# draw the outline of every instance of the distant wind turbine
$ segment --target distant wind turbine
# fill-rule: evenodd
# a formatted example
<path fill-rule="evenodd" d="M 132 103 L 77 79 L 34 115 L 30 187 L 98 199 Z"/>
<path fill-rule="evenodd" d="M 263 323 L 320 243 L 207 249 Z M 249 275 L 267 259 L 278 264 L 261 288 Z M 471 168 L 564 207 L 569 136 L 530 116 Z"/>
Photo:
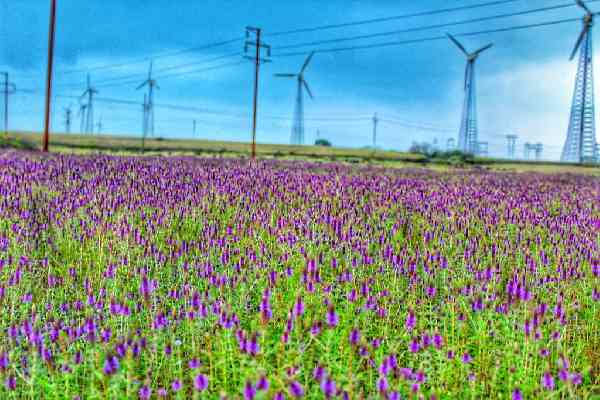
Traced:
<path fill-rule="evenodd" d="M 82 108 L 84 112 L 85 118 L 85 133 L 93 133 L 94 128 L 93 105 L 93 97 L 99 92 L 95 89 L 91 85 L 90 75 L 88 73 L 87 78 L 87 88 L 80 97 L 80 102 L 83 98 L 87 97 L 87 104 L 83 105 L 82 103 Z"/>
<path fill-rule="evenodd" d="M 467 62 L 464 79 L 464 87 L 465 95 L 461 123 L 458 140 L 458 149 L 466 153 L 476 154 L 478 151 L 478 145 L 479 141 L 477 123 L 476 90 L 475 69 L 475 63 L 480 54 L 494 45 L 489 44 L 470 54 L 465 48 L 456 38 L 449 34 L 446 34 L 449 38 L 461 51 L 467 57 Z"/>
<path fill-rule="evenodd" d="M 307 92 L 311 99 L 313 99 L 313 95 L 304 77 L 304 74 L 315 53 L 312 51 L 305 61 L 299 73 L 291 73 L 275 74 L 275 77 L 286 78 L 295 78 L 297 81 L 297 92 L 294 116 L 294 120 L 291 137 L 291 144 L 300 145 L 304 144 L 304 120 L 303 97 L 304 89 Z"/>
<path fill-rule="evenodd" d="M 144 117 L 145 121 L 145 125 L 150 137 L 154 137 L 154 107 L 153 109 L 154 101 L 154 89 L 161 89 L 157 84 L 156 80 L 152 78 L 152 74 L 153 64 L 151 60 L 148 74 L 148 78 L 143 83 L 138 86 L 136 90 L 143 88 L 144 86 L 148 86 L 148 92 Z"/>

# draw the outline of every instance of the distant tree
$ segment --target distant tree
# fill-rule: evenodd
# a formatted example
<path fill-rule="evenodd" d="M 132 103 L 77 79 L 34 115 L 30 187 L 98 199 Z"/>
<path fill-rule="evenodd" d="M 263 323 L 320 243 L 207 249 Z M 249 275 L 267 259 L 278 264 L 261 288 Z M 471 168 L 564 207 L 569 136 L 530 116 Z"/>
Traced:
<path fill-rule="evenodd" d="M 315 145 L 318 146 L 330 147 L 332 146 L 331 142 L 326 139 L 318 139 L 315 141 Z"/>
<path fill-rule="evenodd" d="M 424 142 L 423 143 L 413 142 L 409 150 L 410 153 L 423 154 L 428 156 L 432 154 L 433 150 L 431 144 Z"/>

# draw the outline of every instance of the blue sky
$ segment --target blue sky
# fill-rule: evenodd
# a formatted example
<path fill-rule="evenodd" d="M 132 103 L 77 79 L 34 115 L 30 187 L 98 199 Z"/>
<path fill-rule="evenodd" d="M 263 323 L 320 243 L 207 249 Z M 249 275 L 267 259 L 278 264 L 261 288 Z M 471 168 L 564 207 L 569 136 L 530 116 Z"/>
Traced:
<path fill-rule="evenodd" d="M 568 3 L 571 0 L 525 0 L 466 11 L 283 36 L 268 36 L 272 32 L 482 3 L 490 0 L 271 1 L 113 0 L 58 0 L 55 87 L 56 99 L 53 115 L 54 130 L 64 130 L 63 106 L 77 107 L 77 100 L 62 96 L 75 96 L 83 92 L 87 68 L 115 64 L 128 64 L 119 68 L 91 70 L 91 79 L 98 85 L 99 97 L 141 102 L 144 92 L 134 90 L 147 74 L 149 57 L 236 38 L 241 40 L 224 46 L 153 58 L 156 71 L 190 63 L 197 66 L 168 70 L 181 75 L 159 78 L 155 103 L 197 108 L 194 112 L 161 107 L 155 109 L 157 135 L 165 137 L 191 137 L 193 119 L 198 120 L 197 137 L 230 140 L 248 140 L 250 131 L 253 69 L 251 62 L 208 70 L 212 67 L 239 62 L 242 56 L 228 57 L 211 62 L 206 61 L 242 50 L 244 29 L 248 24 L 263 27 L 266 42 L 273 46 L 273 62 L 261 67 L 258 137 L 260 142 L 289 143 L 295 94 L 295 82 L 272 77 L 274 73 L 297 71 L 305 56 L 277 57 L 279 47 L 299 43 L 404 29 Z M 462 84 L 465 58 L 446 40 L 414 44 L 316 55 L 305 75 L 316 97 L 305 102 L 306 140 L 314 142 L 317 131 L 336 145 L 359 147 L 370 145 L 372 126 L 369 117 L 377 111 L 381 118 L 395 121 L 379 124 L 378 144 L 384 148 L 407 149 L 413 140 L 446 143 L 447 138 L 457 136 L 463 97 Z M 489 142 L 492 154 L 505 155 L 505 133 L 519 134 L 518 151 L 521 155 L 524 141 L 545 143 L 545 158 L 558 158 L 565 136 L 577 63 L 567 59 L 581 27 L 579 21 L 548 27 L 468 37 L 460 40 L 472 50 L 492 41 L 496 45 L 478 60 L 477 80 L 480 140 Z M 0 71 L 9 71 L 20 92 L 11 98 L 11 127 L 25 130 L 41 130 L 49 0 L 0 0 Z M 448 28 L 398 34 L 387 37 L 316 46 L 321 49 L 437 36 L 449 30 L 454 34 L 576 17 L 582 14 L 575 6 L 564 9 Z M 138 135 L 141 129 L 141 106 L 96 102 L 95 117 L 102 120 L 104 132 Z M 311 46 L 293 50 L 310 52 Z M 589 6 L 600 11 L 600 2 Z M 79 129 L 79 120 L 74 120 L 73 129 Z"/>

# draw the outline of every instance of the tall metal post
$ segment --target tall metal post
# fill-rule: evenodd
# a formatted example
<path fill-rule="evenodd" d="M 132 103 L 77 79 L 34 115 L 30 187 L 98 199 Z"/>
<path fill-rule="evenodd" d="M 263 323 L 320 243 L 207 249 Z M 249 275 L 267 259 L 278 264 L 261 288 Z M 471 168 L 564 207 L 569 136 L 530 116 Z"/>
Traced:
<path fill-rule="evenodd" d="M 50 120 L 51 99 L 52 91 L 53 60 L 54 52 L 55 31 L 56 17 L 56 0 L 51 0 L 49 33 L 48 52 L 47 76 L 46 87 L 45 112 L 45 118 L 43 140 L 42 148 L 43 152 L 48 152 Z"/>
<path fill-rule="evenodd" d="M 246 41 L 245 45 L 245 49 L 247 52 L 249 46 L 254 46 L 256 51 L 253 59 L 255 64 L 254 92 L 253 103 L 253 116 L 252 139 L 252 144 L 251 151 L 253 161 L 256 157 L 256 139 L 257 117 L 259 74 L 260 66 L 261 62 L 268 62 L 271 60 L 263 59 L 261 57 L 261 48 L 266 48 L 268 56 L 270 56 L 270 46 L 261 43 L 261 29 L 254 27 L 246 27 L 246 36 L 248 37 L 250 33 L 254 33 L 255 37 L 255 42 Z M 251 57 L 245 57 L 251 59 Z"/>

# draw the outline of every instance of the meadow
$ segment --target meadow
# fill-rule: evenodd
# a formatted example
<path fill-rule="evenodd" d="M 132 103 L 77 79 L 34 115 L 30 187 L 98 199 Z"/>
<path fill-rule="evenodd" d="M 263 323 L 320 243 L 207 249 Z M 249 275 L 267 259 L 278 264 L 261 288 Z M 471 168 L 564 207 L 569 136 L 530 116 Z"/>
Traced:
<path fill-rule="evenodd" d="M 94 156 L 2 151 L 0 163 L 0 399 L 104 399 L 108 398 L 243 399 L 459 399 L 600 398 L 600 178 L 594 175 L 468 170 L 445 171 L 273 160 L 250 161 L 236 158 Z"/>

